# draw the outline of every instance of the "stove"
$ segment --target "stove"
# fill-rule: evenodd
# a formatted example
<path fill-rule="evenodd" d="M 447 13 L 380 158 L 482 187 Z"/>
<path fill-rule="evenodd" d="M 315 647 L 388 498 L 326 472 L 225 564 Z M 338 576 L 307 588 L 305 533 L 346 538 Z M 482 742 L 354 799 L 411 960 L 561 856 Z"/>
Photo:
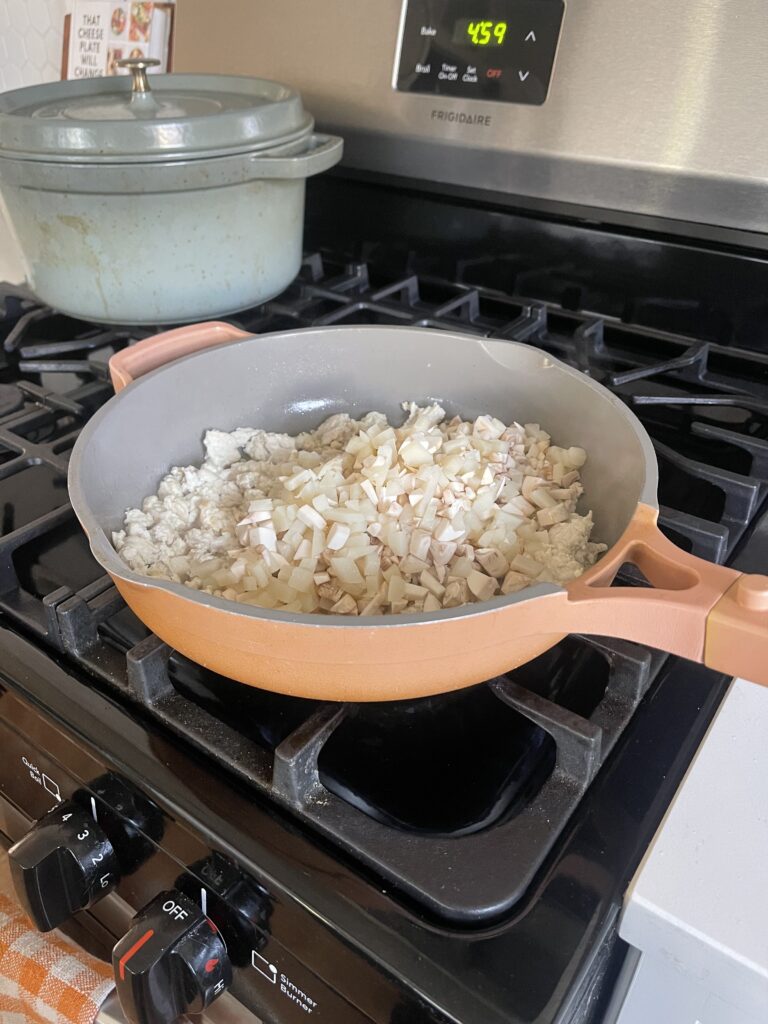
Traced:
<path fill-rule="evenodd" d="M 67 460 L 80 428 L 111 395 L 106 362 L 113 351 L 153 332 L 150 328 L 113 329 L 73 320 L 36 305 L 28 293 L 4 286 L 0 294 L 3 347 L 0 381 L 0 727 L 5 757 L 0 772 L 0 832 L 16 841 L 34 820 L 66 803 L 101 822 L 114 847 L 121 881 L 87 912 L 116 939 L 132 914 L 168 889 L 202 907 L 224 935 L 233 969 L 229 1000 L 243 1020 L 360 1022 L 489 1024 L 602 1021 L 626 949 L 615 931 L 622 895 L 724 694 L 728 679 L 627 642 L 574 635 L 524 667 L 465 691 L 416 701 L 355 706 L 318 703 L 253 690 L 210 673 L 167 648 L 132 615 L 91 555 L 66 497 Z M 298 279 L 277 299 L 230 319 L 254 334 L 313 325 L 368 323 L 419 325 L 524 342 L 547 351 L 607 385 L 638 414 L 651 435 L 660 465 L 661 527 L 677 544 L 712 561 L 755 569 L 768 551 L 768 316 L 763 305 L 768 265 L 754 254 L 564 219 L 538 218 L 488 205 L 339 175 L 315 182 L 308 197 L 307 252 Z M 626 567 L 620 582 L 647 586 L 635 568 Z"/>
<path fill-rule="evenodd" d="M 77 920 L 112 954 L 123 1004 L 140 1024 L 169 1024 L 186 1008 L 217 1024 L 582 1024 L 614 1024 L 637 961 L 618 928 L 626 892 L 721 705 L 730 679 L 632 643 L 571 635 L 537 660 L 473 688 L 423 700 L 357 706 L 308 701 L 252 690 L 192 663 L 154 637 L 129 610 L 92 556 L 67 499 L 66 466 L 81 427 L 111 396 L 107 365 L 110 354 L 155 331 L 80 322 L 38 305 L 29 290 L 0 284 L 0 840 L 16 844 L 12 865 L 28 909 L 43 930 Z M 256 3 L 185 1 L 174 28 L 175 70 L 256 75 L 295 85 L 321 128 L 345 136 L 345 163 L 308 183 L 303 264 L 296 280 L 274 300 L 228 319 L 255 334 L 320 325 L 414 325 L 531 344 L 611 388 L 644 422 L 659 460 L 660 527 L 678 546 L 714 562 L 760 572 L 768 559 L 768 275 L 763 108 L 740 95 L 766 96 L 762 0 L 742 0 L 737 19 L 707 0 L 623 2 L 542 0 L 360 0 L 309 14 L 301 0 Z M 628 564 L 617 582 L 643 588 L 648 582 Z"/>

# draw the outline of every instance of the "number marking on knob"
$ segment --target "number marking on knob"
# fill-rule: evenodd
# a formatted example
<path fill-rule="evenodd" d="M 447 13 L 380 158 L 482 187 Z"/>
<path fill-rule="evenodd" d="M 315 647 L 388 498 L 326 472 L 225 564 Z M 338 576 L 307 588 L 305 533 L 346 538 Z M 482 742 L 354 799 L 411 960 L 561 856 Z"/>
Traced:
<path fill-rule="evenodd" d="M 121 980 L 125 980 L 125 966 L 130 959 L 154 936 L 154 929 L 148 929 L 137 941 L 119 960 L 119 971 Z"/>

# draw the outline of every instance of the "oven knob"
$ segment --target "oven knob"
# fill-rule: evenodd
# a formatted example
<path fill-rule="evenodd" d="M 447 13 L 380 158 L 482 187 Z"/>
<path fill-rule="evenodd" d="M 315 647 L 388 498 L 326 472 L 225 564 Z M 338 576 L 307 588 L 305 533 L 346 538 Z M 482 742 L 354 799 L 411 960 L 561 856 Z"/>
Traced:
<path fill-rule="evenodd" d="M 201 889 L 204 893 L 206 912 L 216 924 L 225 938 L 230 959 L 234 966 L 251 965 L 252 952 L 263 946 L 269 933 L 272 901 L 266 890 L 229 858 L 218 852 L 212 852 L 208 857 L 193 864 L 175 881 L 175 887 L 196 902 L 202 902 Z"/>
<path fill-rule="evenodd" d="M 232 972 L 225 944 L 216 927 L 191 898 L 178 891 L 172 890 L 160 894 L 134 918 L 131 929 L 114 947 L 112 957 L 118 995 L 125 1017 L 133 1024 L 168 1024 L 184 1013 L 200 1013 L 230 985 Z"/>
<path fill-rule="evenodd" d="M 37 821 L 30 831 L 9 850 L 9 861 L 14 885 L 19 901 L 39 930 L 46 932 L 60 925 L 75 912 L 86 909 L 112 890 L 119 880 L 119 868 L 113 847 L 101 828 L 88 813 L 72 802 L 65 802 Z"/>

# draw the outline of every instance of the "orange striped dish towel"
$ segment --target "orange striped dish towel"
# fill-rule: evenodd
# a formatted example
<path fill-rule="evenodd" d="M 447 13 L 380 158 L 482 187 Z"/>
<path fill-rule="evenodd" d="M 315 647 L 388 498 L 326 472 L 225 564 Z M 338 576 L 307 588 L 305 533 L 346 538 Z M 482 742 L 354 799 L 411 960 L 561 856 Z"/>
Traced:
<path fill-rule="evenodd" d="M 93 1024 L 102 1003 L 115 985 L 111 967 L 75 946 L 59 933 L 41 934 L 36 931 L 17 904 L 0 891 L 0 1024 Z"/>

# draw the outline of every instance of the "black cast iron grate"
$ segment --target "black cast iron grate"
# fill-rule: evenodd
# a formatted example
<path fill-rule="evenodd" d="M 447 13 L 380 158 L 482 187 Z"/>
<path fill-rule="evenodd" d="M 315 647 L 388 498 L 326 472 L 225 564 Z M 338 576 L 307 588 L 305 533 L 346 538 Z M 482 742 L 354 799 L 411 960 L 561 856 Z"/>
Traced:
<path fill-rule="evenodd" d="M 83 421 L 111 395 L 106 366 L 111 351 L 153 331 L 104 328 L 72 320 L 4 292 L 5 365 L 0 370 L 0 609 L 13 622 L 74 661 L 89 675 L 148 710 L 155 718 L 375 870 L 383 880 L 438 916 L 464 922 L 485 922 L 505 912 L 522 896 L 659 670 L 664 657 L 630 643 L 574 636 L 529 665 L 460 695 L 394 705 L 330 705 L 264 694 L 211 675 L 170 650 L 137 621 L 91 556 L 65 495 L 67 459 Z M 763 504 L 768 476 L 768 357 L 505 295 L 501 292 L 412 274 L 383 282 L 377 269 L 314 252 L 305 259 L 298 281 L 272 303 L 230 319 L 255 333 L 315 325 L 362 323 L 411 324 L 474 333 L 534 344 L 599 379 L 635 408 L 651 434 L 660 460 L 661 526 L 679 545 L 716 562 L 725 562 Z M 74 375 L 62 390 L 62 373 Z"/>

